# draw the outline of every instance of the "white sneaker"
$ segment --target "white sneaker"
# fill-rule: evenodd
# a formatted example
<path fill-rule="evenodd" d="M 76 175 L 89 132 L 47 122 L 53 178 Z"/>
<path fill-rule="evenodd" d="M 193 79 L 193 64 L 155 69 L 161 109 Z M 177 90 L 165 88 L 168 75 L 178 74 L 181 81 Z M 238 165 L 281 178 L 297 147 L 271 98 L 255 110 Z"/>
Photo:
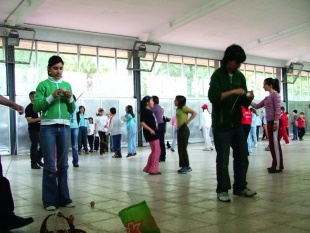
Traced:
<path fill-rule="evenodd" d="M 55 206 L 49 206 L 44 209 L 48 211 L 52 211 L 56 210 L 56 207 Z"/>
<path fill-rule="evenodd" d="M 210 149 L 208 148 L 204 148 L 203 151 L 210 151 Z"/>
<path fill-rule="evenodd" d="M 226 192 L 220 192 L 222 193 L 217 193 L 217 196 L 218 200 L 222 201 L 223 202 L 230 202 L 231 200 L 229 194 Z"/>
<path fill-rule="evenodd" d="M 257 144 L 256 145 L 255 143 L 254 148 L 257 148 Z"/>
<path fill-rule="evenodd" d="M 285 143 L 282 145 L 287 146 L 285 145 L 290 145 L 290 143 Z"/>
<path fill-rule="evenodd" d="M 75 207 L 75 204 L 72 202 L 66 205 L 67 208 L 71 208 Z"/>

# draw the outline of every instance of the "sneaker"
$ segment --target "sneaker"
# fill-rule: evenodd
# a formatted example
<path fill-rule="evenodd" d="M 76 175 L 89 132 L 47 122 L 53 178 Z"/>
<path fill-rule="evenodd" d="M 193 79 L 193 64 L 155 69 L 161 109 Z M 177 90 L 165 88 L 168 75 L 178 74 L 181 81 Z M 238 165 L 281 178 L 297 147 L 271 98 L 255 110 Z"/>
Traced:
<path fill-rule="evenodd" d="M 178 169 L 178 173 L 182 174 L 186 174 L 188 171 L 188 167 L 182 167 L 179 171 Z"/>
<path fill-rule="evenodd" d="M 219 201 L 226 202 L 230 202 L 231 200 L 229 195 L 228 192 L 220 192 L 222 193 L 217 193 L 217 198 Z"/>
<path fill-rule="evenodd" d="M 265 149 L 265 151 L 270 151 L 270 149 L 268 145 Z"/>
<path fill-rule="evenodd" d="M 287 146 L 285 145 L 290 145 L 290 143 L 285 143 L 282 145 Z"/>
<path fill-rule="evenodd" d="M 251 197 L 257 194 L 258 193 L 247 188 L 243 189 L 245 190 L 239 191 L 235 191 L 234 189 L 233 194 L 236 195 L 248 197 Z"/>
<path fill-rule="evenodd" d="M 159 172 L 153 173 L 149 172 L 150 175 L 161 175 L 163 173 Z"/>
<path fill-rule="evenodd" d="M 44 163 L 41 161 L 40 160 L 37 164 L 42 167 L 44 166 Z"/>
<path fill-rule="evenodd" d="M 73 164 L 74 167 L 79 167 L 79 164 Z"/>
<path fill-rule="evenodd" d="M 204 148 L 203 151 L 210 151 L 210 149 L 208 148 Z"/>
<path fill-rule="evenodd" d="M 75 207 L 75 204 L 72 202 L 66 205 L 67 208 L 71 208 Z"/>
<path fill-rule="evenodd" d="M 192 170 L 191 166 L 190 168 L 189 166 L 187 172 L 191 172 Z"/>
<path fill-rule="evenodd" d="M 211 148 L 210 148 L 212 152 L 214 149 L 212 146 Z"/>
<path fill-rule="evenodd" d="M 175 150 L 171 148 L 171 151 L 174 152 L 175 152 Z"/>
<path fill-rule="evenodd" d="M 37 165 L 32 165 L 31 168 L 34 169 L 41 169 L 41 167 L 40 166 L 36 164 Z"/>
<path fill-rule="evenodd" d="M 254 148 L 257 148 L 257 144 L 256 145 L 255 143 Z"/>
<path fill-rule="evenodd" d="M 44 209 L 48 211 L 52 211 L 56 210 L 56 207 L 55 206 L 49 206 Z"/>

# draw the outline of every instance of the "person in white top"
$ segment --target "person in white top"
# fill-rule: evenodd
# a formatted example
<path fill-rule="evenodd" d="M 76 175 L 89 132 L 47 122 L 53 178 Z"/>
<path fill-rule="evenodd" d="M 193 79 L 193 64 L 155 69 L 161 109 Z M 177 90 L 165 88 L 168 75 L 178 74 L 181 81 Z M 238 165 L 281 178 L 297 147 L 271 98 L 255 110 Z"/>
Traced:
<path fill-rule="evenodd" d="M 120 158 L 122 157 L 121 148 L 121 136 L 122 138 L 121 129 L 121 121 L 116 115 L 116 110 L 113 106 L 110 110 L 111 116 L 109 123 L 108 133 L 110 133 L 113 147 L 113 149 L 115 153 L 112 157 L 115 158 Z"/>
<path fill-rule="evenodd" d="M 90 147 L 90 152 L 93 152 L 98 150 L 99 146 L 99 135 L 97 132 L 95 135 L 95 126 L 93 120 L 93 118 L 91 117 L 87 118 L 89 119 L 88 138 L 88 142 Z"/>
<path fill-rule="evenodd" d="M 203 151 L 208 151 L 213 150 L 213 147 L 211 142 L 210 133 L 212 119 L 211 121 L 211 115 L 209 111 L 208 110 L 208 106 L 207 104 L 203 104 L 201 108 L 202 108 L 203 111 L 201 115 L 200 132 L 201 130 L 204 138 L 205 144 Z"/>
<path fill-rule="evenodd" d="M 104 109 L 99 107 L 97 119 L 96 117 L 95 122 L 95 129 L 94 134 L 96 135 L 97 131 L 99 134 L 99 138 L 100 142 L 99 151 L 100 155 L 102 155 L 106 152 L 104 151 L 108 151 L 108 144 L 106 140 L 106 133 L 108 130 L 108 120 L 107 116 L 104 115 Z"/>

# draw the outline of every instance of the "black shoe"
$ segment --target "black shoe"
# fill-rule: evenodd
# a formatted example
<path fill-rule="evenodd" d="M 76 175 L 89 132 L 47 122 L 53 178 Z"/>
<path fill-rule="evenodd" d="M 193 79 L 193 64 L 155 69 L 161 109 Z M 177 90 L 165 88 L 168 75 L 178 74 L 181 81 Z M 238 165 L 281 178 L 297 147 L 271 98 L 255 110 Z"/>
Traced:
<path fill-rule="evenodd" d="M 281 170 L 274 169 L 270 169 L 269 168 L 268 173 L 280 173 L 283 171 Z"/>
<path fill-rule="evenodd" d="M 79 164 L 73 164 L 74 167 L 79 167 Z"/>
<path fill-rule="evenodd" d="M 38 165 L 32 165 L 31 168 L 34 169 L 40 169 L 42 168 Z"/>
<path fill-rule="evenodd" d="M 40 160 L 37 164 L 42 167 L 44 166 L 44 163 L 41 161 Z"/>
<path fill-rule="evenodd" d="M 171 147 L 170 142 L 169 144 L 168 140 L 166 145 L 169 150 Z"/>
<path fill-rule="evenodd" d="M 8 217 L 5 221 L 5 223 L 1 223 L 0 226 L 0 232 L 2 232 L 9 231 L 9 230 L 18 228 L 23 227 L 33 222 L 34 221 L 32 217 L 24 218 L 17 216 L 14 213 L 12 216 Z"/>

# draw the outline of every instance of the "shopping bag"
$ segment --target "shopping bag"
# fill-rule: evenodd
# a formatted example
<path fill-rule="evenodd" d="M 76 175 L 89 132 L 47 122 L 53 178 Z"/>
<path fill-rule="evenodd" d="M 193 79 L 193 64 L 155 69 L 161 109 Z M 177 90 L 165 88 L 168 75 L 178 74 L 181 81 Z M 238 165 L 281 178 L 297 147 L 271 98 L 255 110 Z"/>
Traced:
<path fill-rule="evenodd" d="M 142 202 L 131 206 L 124 209 L 119 212 L 119 218 L 120 216 L 122 222 L 126 229 L 127 233 L 160 233 L 160 232 L 159 228 L 158 228 L 154 218 L 151 214 L 151 212 L 146 202 L 142 200 Z"/>

